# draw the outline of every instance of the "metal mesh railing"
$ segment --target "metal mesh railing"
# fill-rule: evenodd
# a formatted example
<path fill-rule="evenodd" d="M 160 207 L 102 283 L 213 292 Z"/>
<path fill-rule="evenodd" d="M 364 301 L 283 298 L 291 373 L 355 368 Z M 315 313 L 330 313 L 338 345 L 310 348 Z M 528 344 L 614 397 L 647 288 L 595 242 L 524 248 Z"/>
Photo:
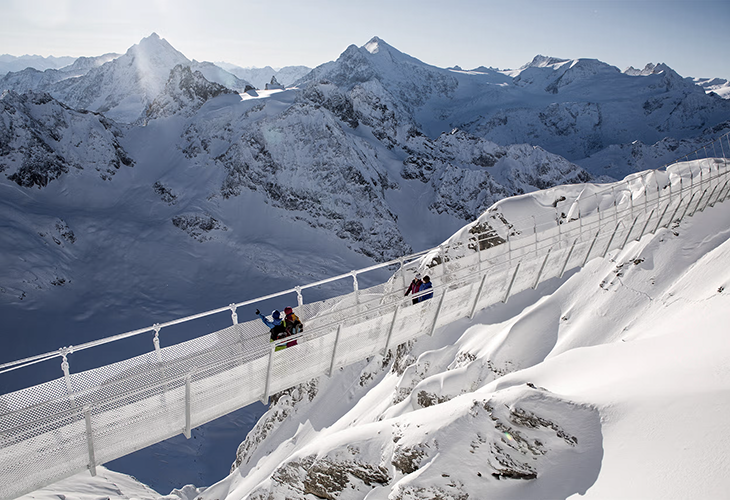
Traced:
<path fill-rule="evenodd" d="M 560 197 L 560 187 L 529 196 L 555 208 L 554 214 L 518 218 L 513 211 L 522 205 L 505 200 L 475 224 L 437 248 L 313 284 L 109 338 L 0 366 L 5 371 L 58 357 L 63 358 L 63 376 L 49 382 L 0 396 L 0 498 L 12 498 L 83 470 L 94 472 L 97 466 L 183 432 L 189 437 L 191 429 L 291 386 L 377 354 L 419 336 L 432 334 L 437 328 L 461 318 L 474 316 L 474 312 L 571 270 L 643 236 L 727 199 L 730 193 L 729 161 L 724 158 L 697 159 L 634 175 L 621 182 L 607 185 L 586 185 L 578 198 Z M 287 340 L 269 344 L 268 333 L 259 320 L 239 324 L 235 309 L 258 301 L 295 293 L 297 298 L 296 314 L 305 321 L 305 332 L 296 337 L 297 346 L 277 351 Z M 143 355 L 79 373 L 69 373 L 68 354 L 150 331 L 155 331 L 155 349 Z M 161 348 L 157 340 L 161 328 L 211 314 L 232 313 L 232 326 L 176 345 Z M 303 303 L 302 290 L 340 279 L 353 279 L 353 292 L 317 302 Z M 415 270 L 429 273 L 434 284 L 432 299 L 415 304 L 402 294 Z M 398 268 L 387 282 L 359 290 L 357 276 L 367 271 L 397 264 Z M 727 134 L 710 146 L 730 152 Z"/>

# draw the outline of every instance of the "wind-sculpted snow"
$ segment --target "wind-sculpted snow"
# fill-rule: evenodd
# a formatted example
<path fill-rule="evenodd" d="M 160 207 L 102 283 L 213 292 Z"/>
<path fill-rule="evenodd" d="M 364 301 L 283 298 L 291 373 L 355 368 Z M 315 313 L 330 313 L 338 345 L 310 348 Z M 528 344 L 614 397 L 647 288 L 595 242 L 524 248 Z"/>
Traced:
<path fill-rule="evenodd" d="M 4 172 L 8 179 L 24 187 L 44 187 L 50 182 L 70 172 L 81 174 L 84 170 L 94 169 L 102 179 L 109 180 L 122 166 L 130 167 L 135 164 L 119 142 L 122 132 L 118 127 L 101 115 L 73 110 L 53 99 L 50 95 L 43 93 L 30 93 L 19 95 L 11 91 L 3 94 L 0 103 L 4 118 L 0 123 L 0 170 Z"/>

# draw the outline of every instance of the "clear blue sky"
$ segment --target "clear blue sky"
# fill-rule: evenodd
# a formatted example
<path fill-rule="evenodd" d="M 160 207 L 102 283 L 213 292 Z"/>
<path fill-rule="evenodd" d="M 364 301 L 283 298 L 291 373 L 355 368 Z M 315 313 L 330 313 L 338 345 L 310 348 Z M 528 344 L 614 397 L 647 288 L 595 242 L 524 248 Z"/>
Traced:
<path fill-rule="evenodd" d="M 376 35 L 398 49 L 429 64 L 444 67 L 458 65 L 466 69 L 483 65 L 501 68 L 517 68 L 539 54 L 572 59 L 582 57 L 596 58 L 620 68 L 664 62 L 684 76 L 730 78 L 730 59 L 726 52 L 730 42 L 730 0 L 397 0 L 274 0 L 270 1 L 170 0 L 0 0 L 0 52 L 18 56 L 23 54 L 89 56 L 110 52 L 122 53 L 154 31 L 189 58 L 204 61 L 224 61 L 243 66 L 280 66 L 301 64 L 312 67 L 334 59 L 351 44 L 360 46 Z"/>

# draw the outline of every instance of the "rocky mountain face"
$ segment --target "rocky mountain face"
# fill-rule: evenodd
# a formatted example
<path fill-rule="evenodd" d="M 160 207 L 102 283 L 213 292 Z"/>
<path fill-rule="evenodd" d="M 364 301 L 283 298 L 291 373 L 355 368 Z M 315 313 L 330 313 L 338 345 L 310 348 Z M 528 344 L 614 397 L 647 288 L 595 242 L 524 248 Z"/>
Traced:
<path fill-rule="evenodd" d="M 4 93 L 0 99 L 0 153 L 0 170 L 8 180 L 26 188 L 45 187 L 50 182 L 69 173 L 80 175 L 85 171 L 95 171 L 103 180 L 109 180 L 120 168 L 134 166 L 134 161 L 119 143 L 122 133 L 118 126 L 100 114 L 76 111 L 55 100 L 49 94 L 29 92 L 21 95 L 11 91 Z"/>
<path fill-rule="evenodd" d="M 181 114 L 188 117 L 193 114 L 207 101 L 222 94 L 235 94 L 235 91 L 216 83 L 208 81 L 200 71 L 192 71 L 189 66 L 177 65 L 172 69 L 164 90 L 146 109 L 146 120 Z"/>

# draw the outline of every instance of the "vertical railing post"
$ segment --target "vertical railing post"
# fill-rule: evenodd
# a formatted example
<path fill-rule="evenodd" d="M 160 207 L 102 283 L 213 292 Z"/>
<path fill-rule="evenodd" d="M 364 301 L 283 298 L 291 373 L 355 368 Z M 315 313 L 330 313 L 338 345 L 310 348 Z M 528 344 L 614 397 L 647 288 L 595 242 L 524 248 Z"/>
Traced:
<path fill-rule="evenodd" d="M 351 273 L 353 281 L 353 291 L 355 298 L 355 303 L 359 305 L 359 286 L 357 278 L 357 273 L 354 269 Z"/>
<path fill-rule="evenodd" d="M 236 310 L 237 308 L 235 303 L 233 303 L 229 305 L 229 307 L 231 311 L 232 324 L 234 325 L 238 324 L 238 316 Z"/>
<path fill-rule="evenodd" d="M 515 268 L 515 270 L 513 274 L 507 290 L 504 298 L 501 302 L 506 303 L 509 297 L 514 283 L 521 264 L 521 260 Z"/>
<path fill-rule="evenodd" d="M 329 368 L 327 372 L 327 377 L 331 377 L 335 366 L 337 351 L 340 337 L 341 329 L 342 325 L 340 324 L 337 329 L 335 340 L 333 347 L 332 357 Z"/>
<path fill-rule="evenodd" d="M 295 289 L 297 296 L 297 300 L 298 306 L 302 306 L 303 304 L 302 290 L 301 286 L 296 286 Z"/>
<path fill-rule="evenodd" d="M 162 363 L 162 356 L 161 352 L 160 343 L 159 333 L 161 329 L 160 325 L 156 323 L 153 327 L 155 333 L 153 339 L 153 343 L 157 358 L 159 363 Z"/>
<path fill-rule="evenodd" d="M 62 358 L 61 368 L 63 372 L 64 376 L 65 383 L 71 407 L 75 409 L 76 405 L 75 398 L 70 376 L 70 369 L 68 361 L 67 356 L 73 352 L 73 345 L 68 347 L 64 347 L 60 349 Z"/>
<path fill-rule="evenodd" d="M 188 374 L 185 378 L 185 422 L 184 435 L 187 439 L 191 439 L 191 374 Z"/>
<path fill-rule="evenodd" d="M 472 308 L 469 315 L 469 319 L 472 319 L 475 313 L 476 309 L 477 306 L 480 299 L 481 295 L 487 276 L 486 274 L 485 274 L 482 279 L 479 286 Z"/>
<path fill-rule="evenodd" d="M 429 336 L 433 336 L 434 333 L 437 326 L 437 322 L 438 320 L 443 306 L 447 291 L 447 287 L 444 287 L 442 295 L 437 308 L 431 328 L 428 334 Z"/>
<path fill-rule="evenodd" d="M 83 409 L 85 420 L 87 442 L 88 452 L 88 456 L 89 460 L 88 465 L 89 470 L 92 477 L 96 477 L 96 467 L 94 446 L 93 433 L 90 410 L 90 406 L 85 406 Z"/>
<path fill-rule="evenodd" d="M 404 267 L 404 259 L 399 257 L 399 261 L 400 269 L 399 269 L 402 280 L 402 288 L 406 289 L 407 285 Z"/>

